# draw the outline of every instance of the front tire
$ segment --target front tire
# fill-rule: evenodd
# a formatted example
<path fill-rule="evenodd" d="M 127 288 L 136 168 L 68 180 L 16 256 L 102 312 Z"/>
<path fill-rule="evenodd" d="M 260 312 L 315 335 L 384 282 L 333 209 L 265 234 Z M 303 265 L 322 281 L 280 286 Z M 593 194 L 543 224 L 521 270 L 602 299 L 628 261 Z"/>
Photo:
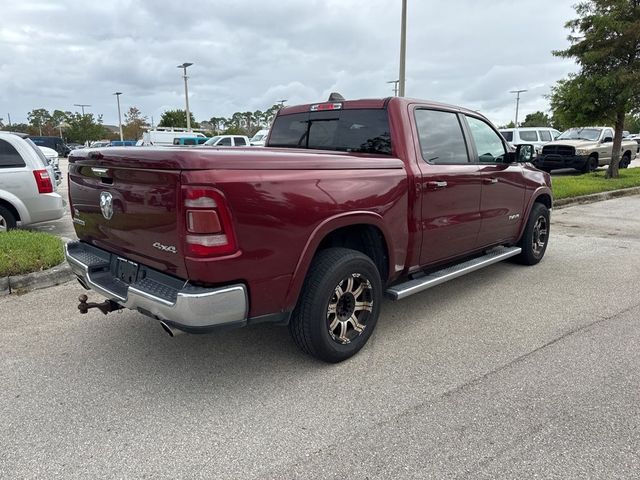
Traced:
<path fill-rule="evenodd" d="M 583 173 L 588 173 L 596 171 L 599 166 L 599 163 L 598 158 L 592 155 L 587 160 L 582 170 Z"/>
<path fill-rule="evenodd" d="M 306 278 L 289 326 L 289 330 L 295 342 L 301 350 L 308 354 L 326 362 L 335 363 L 345 360 L 356 354 L 365 344 L 373 332 L 379 315 L 382 296 L 382 285 L 379 272 L 372 260 L 360 252 L 344 248 L 330 248 L 319 252 L 314 259 Z"/>
<path fill-rule="evenodd" d="M 8 230 L 16 228 L 16 219 L 12 212 L 5 207 L 0 205 L 0 232 L 4 232 Z"/>
<path fill-rule="evenodd" d="M 548 244 L 550 227 L 550 216 L 548 208 L 544 205 L 540 203 L 534 203 L 531 211 L 522 237 L 518 245 L 523 250 L 515 259 L 520 263 L 526 265 L 534 265 L 540 262 L 544 255 Z"/>
<path fill-rule="evenodd" d="M 631 159 L 629 154 L 624 154 L 619 164 L 619 168 L 621 168 L 625 169 L 629 167 Z"/>

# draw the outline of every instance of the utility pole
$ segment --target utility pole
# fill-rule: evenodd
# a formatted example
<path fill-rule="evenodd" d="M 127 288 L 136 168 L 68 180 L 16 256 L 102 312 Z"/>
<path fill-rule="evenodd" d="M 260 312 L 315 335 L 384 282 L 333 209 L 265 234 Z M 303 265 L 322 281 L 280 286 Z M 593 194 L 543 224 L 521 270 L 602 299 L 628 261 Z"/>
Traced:
<path fill-rule="evenodd" d="M 520 94 L 527 91 L 526 89 L 523 89 L 519 90 L 515 90 L 508 92 L 516 94 L 516 101 L 515 122 L 515 128 L 518 128 L 518 122 L 519 104 Z"/>
<path fill-rule="evenodd" d="M 119 128 L 120 140 L 122 143 L 123 139 L 123 132 L 121 118 L 121 113 L 119 97 L 122 93 L 123 92 L 117 92 L 113 93 L 117 98 L 118 116 L 119 124 Z"/>
<path fill-rule="evenodd" d="M 74 104 L 74 106 L 76 106 L 81 107 L 82 111 L 82 115 L 84 118 L 85 113 L 84 108 L 87 107 L 91 107 L 91 105 L 87 104 Z"/>
<path fill-rule="evenodd" d="M 10 128 L 11 124 L 12 126 L 11 121 L 10 113 L 6 114 L 8 115 L 8 124 Z"/>
<path fill-rule="evenodd" d="M 391 80 L 393 81 L 388 81 L 385 83 L 390 84 L 394 84 L 394 89 L 393 87 L 394 95 L 394 96 L 398 96 L 398 88 L 399 80 Z"/>
<path fill-rule="evenodd" d="M 401 31 L 400 56 L 399 77 L 399 96 L 404 98 L 405 94 L 405 69 L 406 47 L 406 22 L 407 4 L 407 0 L 402 0 L 402 8 Z"/>
<path fill-rule="evenodd" d="M 187 67 L 192 66 L 193 63 L 186 62 L 181 65 L 178 65 L 177 68 L 183 68 L 183 74 L 185 90 L 186 115 L 187 125 L 187 131 L 190 132 L 191 130 L 190 114 L 189 107 L 188 89 L 187 78 L 188 80 L 187 71 Z"/>

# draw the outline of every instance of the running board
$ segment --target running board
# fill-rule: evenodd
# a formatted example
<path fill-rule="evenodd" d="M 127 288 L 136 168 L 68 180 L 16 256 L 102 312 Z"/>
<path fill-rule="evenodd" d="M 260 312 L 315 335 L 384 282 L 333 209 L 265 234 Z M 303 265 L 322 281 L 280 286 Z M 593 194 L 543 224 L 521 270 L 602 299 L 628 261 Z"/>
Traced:
<path fill-rule="evenodd" d="M 387 295 L 394 300 L 400 300 L 409 296 L 478 270 L 517 255 L 523 250 L 519 247 L 497 247 L 490 250 L 484 255 L 429 274 L 428 275 L 389 287 L 386 291 Z"/>

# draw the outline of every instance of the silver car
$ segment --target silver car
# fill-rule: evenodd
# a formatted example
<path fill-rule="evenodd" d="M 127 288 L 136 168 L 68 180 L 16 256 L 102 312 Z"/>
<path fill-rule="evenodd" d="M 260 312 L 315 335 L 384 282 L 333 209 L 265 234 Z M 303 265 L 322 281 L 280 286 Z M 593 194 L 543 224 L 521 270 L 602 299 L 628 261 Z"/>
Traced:
<path fill-rule="evenodd" d="M 0 232 L 13 228 L 18 225 L 23 226 L 46 221 L 55 220 L 62 217 L 64 213 L 63 199 L 56 191 L 55 172 L 39 148 L 23 134 L 0 132 Z"/>

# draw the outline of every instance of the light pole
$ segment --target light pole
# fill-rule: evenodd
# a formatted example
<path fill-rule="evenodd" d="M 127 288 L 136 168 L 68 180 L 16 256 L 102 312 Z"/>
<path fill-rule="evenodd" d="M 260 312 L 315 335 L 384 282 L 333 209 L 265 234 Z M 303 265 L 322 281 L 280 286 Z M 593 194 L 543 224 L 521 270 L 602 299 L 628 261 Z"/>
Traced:
<path fill-rule="evenodd" d="M 398 96 L 398 88 L 399 80 L 391 80 L 393 81 L 388 81 L 385 83 L 390 84 L 394 84 L 394 90 L 393 88 L 394 94 L 394 96 Z"/>
<path fill-rule="evenodd" d="M 122 143 L 123 139 L 123 132 L 121 120 L 121 111 L 120 107 L 119 96 L 123 93 L 121 92 L 117 92 L 113 93 L 117 98 L 118 113 L 119 127 L 120 140 Z"/>
<path fill-rule="evenodd" d="M 185 90 L 186 113 L 187 127 L 187 131 L 191 132 L 191 127 L 189 107 L 188 89 L 187 80 L 188 79 L 187 72 L 186 68 L 194 64 L 186 62 L 181 65 L 178 65 L 177 68 L 183 68 L 183 74 Z"/>
<path fill-rule="evenodd" d="M 399 76 L 399 96 L 404 98 L 405 94 L 405 68 L 406 46 L 406 24 L 407 4 L 407 0 L 402 0 L 402 7 L 401 30 L 400 57 Z"/>
<path fill-rule="evenodd" d="M 284 103 L 288 100 L 286 99 L 282 99 L 277 102 L 280 104 L 280 108 L 283 108 L 284 107 Z"/>
<path fill-rule="evenodd" d="M 84 109 L 85 107 L 89 107 L 92 105 L 86 104 L 74 104 L 74 106 L 76 106 L 81 107 L 82 111 L 82 131 L 85 144 L 86 144 L 88 140 L 86 137 L 86 133 L 85 124 L 84 119 L 85 121 L 85 113 Z"/>
<path fill-rule="evenodd" d="M 518 128 L 518 122 L 519 104 L 520 94 L 527 91 L 526 89 L 523 89 L 519 90 L 515 90 L 508 92 L 516 94 L 516 102 L 515 121 L 515 128 Z"/>

